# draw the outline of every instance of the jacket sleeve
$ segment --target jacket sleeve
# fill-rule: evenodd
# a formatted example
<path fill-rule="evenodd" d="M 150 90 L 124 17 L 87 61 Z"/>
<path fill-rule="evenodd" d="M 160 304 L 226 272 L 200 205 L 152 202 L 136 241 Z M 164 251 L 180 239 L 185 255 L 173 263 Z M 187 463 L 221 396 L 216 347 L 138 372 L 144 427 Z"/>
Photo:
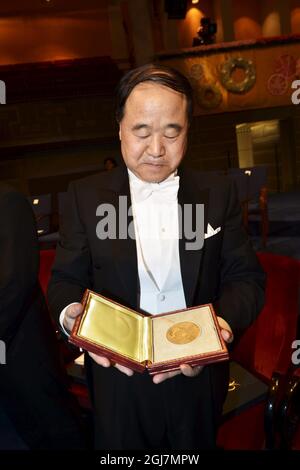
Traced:
<path fill-rule="evenodd" d="M 76 188 L 75 183 L 71 183 L 68 190 L 67 199 L 63 214 L 60 223 L 60 241 L 57 246 L 56 255 L 48 288 L 47 296 L 51 313 L 59 325 L 59 317 L 62 310 L 68 305 L 74 302 L 80 302 L 86 288 L 90 288 L 90 255 L 87 237 L 85 227 L 80 217 L 77 200 Z"/>
<path fill-rule="evenodd" d="M 219 297 L 215 304 L 218 314 L 228 322 L 232 329 L 234 334 L 241 332 L 249 326 L 256 319 L 264 304 L 265 275 L 262 269 L 246 232 L 242 224 L 242 217 L 240 204 L 237 197 L 236 185 L 231 181 L 229 192 L 225 222 L 221 259 L 221 267 Z"/>
<path fill-rule="evenodd" d="M 17 331 L 21 323 L 29 305 L 33 294 L 38 285 L 39 253 L 34 215 L 30 205 L 23 194 L 13 191 L 7 191 L 0 197 L 0 212 L 1 216 L 0 231 L 0 339 L 8 342 L 14 335 Z"/>

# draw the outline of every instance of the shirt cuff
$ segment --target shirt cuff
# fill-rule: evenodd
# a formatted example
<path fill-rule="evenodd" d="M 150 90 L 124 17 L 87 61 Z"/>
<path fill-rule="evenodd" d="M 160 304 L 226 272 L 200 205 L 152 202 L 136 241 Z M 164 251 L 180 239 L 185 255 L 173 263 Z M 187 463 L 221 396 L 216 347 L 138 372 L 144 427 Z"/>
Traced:
<path fill-rule="evenodd" d="M 63 323 L 64 319 L 65 313 L 68 307 L 75 304 L 78 304 L 78 302 L 73 302 L 65 307 L 60 314 L 59 319 L 60 326 L 65 335 L 68 337 L 70 336 L 70 334 L 65 328 Z"/>

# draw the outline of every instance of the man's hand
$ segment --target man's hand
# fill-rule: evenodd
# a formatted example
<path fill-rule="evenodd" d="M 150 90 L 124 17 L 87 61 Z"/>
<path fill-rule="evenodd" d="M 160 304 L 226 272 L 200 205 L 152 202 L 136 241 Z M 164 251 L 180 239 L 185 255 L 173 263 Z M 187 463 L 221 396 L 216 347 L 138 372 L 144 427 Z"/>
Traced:
<path fill-rule="evenodd" d="M 204 366 L 200 366 L 192 367 L 187 364 L 180 365 L 180 370 L 173 371 L 162 373 L 155 374 L 153 377 L 153 382 L 156 384 L 160 383 L 177 375 L 182 374 L 189 377 L 194 377 L 198 375 L 202 370 Z M 221 317 L 217 317 L 219 325 L 221 329 L 221 334 L 223 338 L 227 343 L 231 343 L 233 340 L 233 334 L 231 329 L 228 323 Z"/>
<path fill-rule="evenodd" d="M 72 331 L 76 317 L 80 315 L 82 313 L 83 309 L 83 305 L 80 303 L 75 303 L 71 305 L 66 309 L 63 321 L 64 328 L 70 333 Z"/>
<path fill-rule="evenodd" d="M 127 375 L 128 376 L 132 376 L 134 372 L 132 369 L 126 367 L 111 361 L 108 358 L 89 352 L 88 353 L 93 360 L 99 365 L 103 367 L 109 367 L 113 366 L 123 373 Z"/>
<path fill-rule="evenodd" d="M 182 373 L 184 375 L 190 377 L 196 377 L 202 370 L 204 366 L 198 366 L 192 367 L 187 364 L 181 364 L 179 370 L 155 374 L 152 381 L 156 384 L 160 383 L 167 379 L 171 378 Z M 68 332 L 72 330 L 76 317 L 82 313 L 83 308 L 82 304 L 78 303 L 69 306 L 66 310 L 64 320 L 64 326 Z M 114 366 L 120 371 L 128 376 L 132 376 L 134 372 L 133 370 L 122 365 L 111 362 L 108 358 L 89 352 L 89 354 L 95 362 L 103 367 L 107 367 Z M 222 317 L 217 317 L 223 339 L 230 344 L 233 340 L 233 333 L 228 323 Z"/>
<path fill-rule="evenodd" d="M 167 379 L 169 379 L 173 377 L 182 373 L 184 375 L 190 377 L 194 377 L 198 375 L 202 371 L 203 367 L 204 366 L 199 366 L 191 367 L 191 366 L 187 364 L 184 364 L 180 365 L 180 370 L 173 371 L 155 374 L 153 377 L 153 382 L 156 384 L 160 383 Z"/>
<path fill-rule="evenodd" d="M 217 318 L 219 325 L 221 329 L 221 334 L 225 342 L 230 343 L 232 342 L 234 338 L 233 333 L 230 326 L 229 325 L 223 318 L 218 316 Z"/>
<path fill-rule="evenodd" d="M 83 311 L 83 307 L 81 303 L 74 303 L 67 308 L 65 314 L 63 322 L 65 329 L 70 332 L 72 331 L 75 320 Z M 95 362 L 103 367 L 108 367 L 113 366 L 122 372 L 129 376 L 133 375 L 134 371 L 130 369 L 119 364 L 115 364 L 105 357 L 89 352 L 89 354 Z"/>

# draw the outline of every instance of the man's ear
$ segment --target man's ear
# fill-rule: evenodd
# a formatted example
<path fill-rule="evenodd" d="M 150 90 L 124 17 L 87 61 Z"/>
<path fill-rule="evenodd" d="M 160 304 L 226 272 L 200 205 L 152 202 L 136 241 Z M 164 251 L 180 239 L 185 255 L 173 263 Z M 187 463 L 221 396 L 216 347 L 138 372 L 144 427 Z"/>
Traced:
<path fill-rule="evenodd" d="M 119 138 L 120 142 L 122 139 L 121 134 L 122 136 L 121 129 L 121 125 L 119 125 Z"/>

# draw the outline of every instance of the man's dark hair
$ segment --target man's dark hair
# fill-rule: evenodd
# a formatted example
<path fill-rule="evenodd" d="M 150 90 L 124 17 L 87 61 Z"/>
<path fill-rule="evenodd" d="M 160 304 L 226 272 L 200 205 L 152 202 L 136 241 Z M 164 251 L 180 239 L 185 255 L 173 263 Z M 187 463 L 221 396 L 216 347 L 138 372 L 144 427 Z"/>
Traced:
<path fill-rule="evenodd" d="M 116 97 L 115 114 L 117 122 L 120 123 L 124 116 L 124 109 L 128 98 L 133 89 L 139 84 L 145 82 L 156 83 L 174 90 L 179 93 L 183 94 L 187 100 L 187 111 L 188 121 L 191 122 L 193 113 L 193 95 L 192 88 L 187 78 L 177 70 L 167 66 L 150 63 L 134 69 L 126 73 L 122 78 L 118 86 L 116 93 Z"/>

